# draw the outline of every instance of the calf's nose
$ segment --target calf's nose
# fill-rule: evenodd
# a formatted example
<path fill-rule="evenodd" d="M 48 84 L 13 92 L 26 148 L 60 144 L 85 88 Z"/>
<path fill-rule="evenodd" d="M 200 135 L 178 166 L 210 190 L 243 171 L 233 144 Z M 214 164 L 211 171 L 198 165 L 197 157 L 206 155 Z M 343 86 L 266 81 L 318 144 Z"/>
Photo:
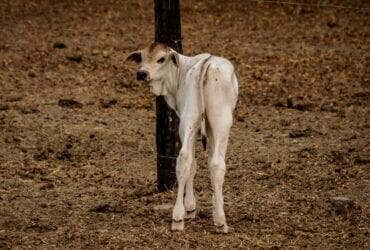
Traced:
<path fill-rule="evenodd" d="M 145 81 L 148 76 L 148 72 L 143 70 L 141 70 L 137 72 L 137 80 L 141 81 Z"/>

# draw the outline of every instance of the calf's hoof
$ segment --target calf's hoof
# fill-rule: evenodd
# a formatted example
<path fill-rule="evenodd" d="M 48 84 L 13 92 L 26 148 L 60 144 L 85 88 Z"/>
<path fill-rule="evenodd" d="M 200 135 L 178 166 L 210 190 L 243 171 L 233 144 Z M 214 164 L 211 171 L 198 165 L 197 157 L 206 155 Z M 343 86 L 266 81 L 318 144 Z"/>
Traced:
<path fill-rule="evenodd" d="M 216 224 L 215 229 L 216 233 L 225 234 L 229 233 L 229 227 L 225 224 L 226 225 L 217 226 Z"/>
<path fill-rule="evenodd" d="M 171 230 L 174 231 L 183 231 L 184 229 L 184 220 L 177 221 L 173 220 L 172 219 Z"/>
<path fill-rule="evenodd" d="M 187 211 L 186 215 L 186 219 L 195 219 L 196 217 L 196 210 L 195 209 L 191 211 Z"/>

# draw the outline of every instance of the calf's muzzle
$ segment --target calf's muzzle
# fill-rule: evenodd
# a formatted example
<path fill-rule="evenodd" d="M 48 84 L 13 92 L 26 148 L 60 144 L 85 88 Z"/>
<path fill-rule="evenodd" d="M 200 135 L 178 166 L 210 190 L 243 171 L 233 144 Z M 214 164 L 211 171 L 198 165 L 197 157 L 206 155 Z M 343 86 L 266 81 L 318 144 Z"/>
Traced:
<path fill-rule="evenodd" d="M 137 73 L 137 80 L 142 81 L 146 81 L 148 77 L 149 73 L 147 71 L 143 70 L 139 70 Z"/>

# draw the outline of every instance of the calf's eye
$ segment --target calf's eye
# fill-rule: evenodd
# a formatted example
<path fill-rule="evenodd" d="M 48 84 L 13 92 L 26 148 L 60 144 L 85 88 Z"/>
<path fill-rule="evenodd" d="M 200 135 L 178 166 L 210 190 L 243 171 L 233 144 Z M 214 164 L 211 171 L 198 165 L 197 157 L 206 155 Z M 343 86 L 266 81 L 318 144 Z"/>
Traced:
<path fill-rule="evenodd" d="M 163 63 L 165 60 L 165 58 L 163 57 L 161 58 L 158 60 L 157 59 L 157 63 Z"/>

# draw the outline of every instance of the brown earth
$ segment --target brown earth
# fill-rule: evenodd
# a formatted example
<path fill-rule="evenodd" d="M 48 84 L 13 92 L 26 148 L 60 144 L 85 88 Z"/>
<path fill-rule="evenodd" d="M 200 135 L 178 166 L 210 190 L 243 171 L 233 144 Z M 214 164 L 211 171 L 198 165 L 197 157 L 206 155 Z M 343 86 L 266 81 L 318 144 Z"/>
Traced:
<path fill-rule="evenodd" d="M 370 5 L 368 1 L 320 1 L 324 6 L 319 6 L 313 1 L 306 1 L 306 6 L 250 1 L 183 1 L 181 12 L 184 50 L 186 54 L 208 52 L 228 58 L 236 65 L 240 81 L 240 98 L 227 157 L 228 169 L 225 182 L 225 209 L 232 232 L 226 235 L 216 234 L 212 225 L 209 176 L 205 162 L 205 154 L 197 144 L 199 170 L 195 181 L 200 210 L 196 220 L 187 222 L 185 231 L 173 233 L 169 230 L 171 210 L 161 204 L 174 203 L 175 193 L 155 193 L 155 119 L 154 98 L 146 87 L 134 80 L 135 67 L 124 63 L 125 55 L 151 42 L 153 35 L 153 1 L 0 1 L 0 248 L 25 247 L 101 248 L 140 247 L 160 248 L 197 247 L 203 248 L 218 247 L 232 248 L 247 247 L 277 248 L 282 247 L 369 248 L 370 126 L 369 118 L 370 70 Z M 350 200 L 335 200 L 339 195 Z"/>

